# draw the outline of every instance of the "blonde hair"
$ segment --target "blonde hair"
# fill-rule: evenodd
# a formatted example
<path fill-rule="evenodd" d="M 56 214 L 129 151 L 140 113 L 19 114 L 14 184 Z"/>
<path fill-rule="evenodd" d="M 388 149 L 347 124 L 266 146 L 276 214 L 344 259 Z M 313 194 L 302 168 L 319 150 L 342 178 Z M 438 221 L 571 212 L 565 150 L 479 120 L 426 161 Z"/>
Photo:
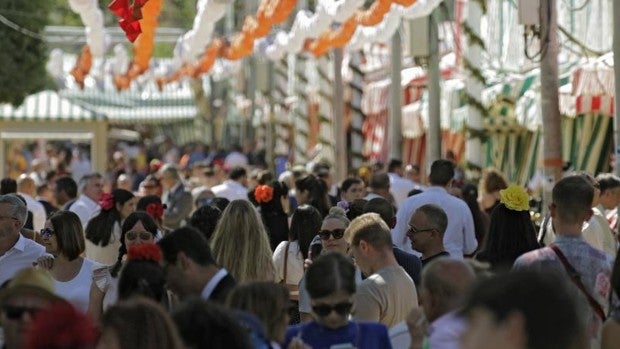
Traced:
<path fill-rule="evenodd" d="M 246 200 L 234 200 L 225 209 L 217 225 L 210 244 L 215 261 L 221 266 L 227 269 L 239 283 L 251 281 L 273 281 L 275 269 L 272 260 L 272 253 L 267 232 L 259 215 L 255 208 Z"/>
<path fill-rule="evenodd" d="M 284 285 L 271 282 L 253 282 L 235 287 L 229 294 L 226 301 L 226 305 L 230 308 L 246 311 L 255 315 L 261 322 L 269 340 L 280 342 L 284 341 L 284 336 L 288 323 L 284 322 L 286 314 L 288 313 L 289 299 L 289 291 Z"/>

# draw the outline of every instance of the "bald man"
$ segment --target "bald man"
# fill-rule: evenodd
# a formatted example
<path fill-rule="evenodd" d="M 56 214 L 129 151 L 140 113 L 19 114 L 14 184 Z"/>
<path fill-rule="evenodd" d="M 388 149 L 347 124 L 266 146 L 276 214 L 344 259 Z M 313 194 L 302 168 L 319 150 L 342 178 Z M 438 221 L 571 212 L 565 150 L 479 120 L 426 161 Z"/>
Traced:
<path fill-rule="evenodd" d="M 36 195 L 36 186 L 35 182 L 31 177 L 26 174 L 23 174 L 18 177 L 17 182 L 17 193 L 25 199 L 28 211 L 32 212 L 33 216 L 33 230 L 37 232 L 44 228 L 45 223 L 46 219 L 46 212 L 44 206 L 34 198 Z"/>

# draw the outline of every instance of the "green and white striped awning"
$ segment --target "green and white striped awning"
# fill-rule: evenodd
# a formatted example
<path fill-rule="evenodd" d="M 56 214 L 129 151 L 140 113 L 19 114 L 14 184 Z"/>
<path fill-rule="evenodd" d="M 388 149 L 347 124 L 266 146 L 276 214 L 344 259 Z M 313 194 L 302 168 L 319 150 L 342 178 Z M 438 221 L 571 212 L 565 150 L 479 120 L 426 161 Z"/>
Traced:
<path fill-rule="evenodd" d="M 8 104 L 0 104 L 0 120 L 35 121 L 85 121 L 106 120 L 105 114 L 90 110 L 80 105 L 73 103 L 67 99 L 62 97 L 56 91 L 46 90 L 26 97 L 23 103 L 18 107 Z"/>
<path fill-rule="evenodd" d="M 192 92 L 189 88 L 180 88 L 174 91 L 152 91 L 148 92 L 124 91 L 101 91 L 93 89 L 87 90 L 68 90 L 62 91 L 62 95 L 75 103 L 107 116 L 109 123 L 113 125 L 144 124 L 167 124 L 194 120 L 198 112 Z"/>

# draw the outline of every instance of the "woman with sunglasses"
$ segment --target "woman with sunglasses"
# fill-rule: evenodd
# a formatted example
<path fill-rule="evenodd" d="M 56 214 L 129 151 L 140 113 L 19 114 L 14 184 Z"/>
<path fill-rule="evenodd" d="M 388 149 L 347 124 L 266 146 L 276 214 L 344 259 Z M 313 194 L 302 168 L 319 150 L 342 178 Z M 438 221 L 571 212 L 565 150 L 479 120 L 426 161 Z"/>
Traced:
<path fill-rule="evenodd" d="M 365 323 L 349 321 L 349 317 L 352 307 L 352 299 L 356 291 L 356 283 L 355 279 L 356 269 L 349 258 L 340 253 L 328 252 L 321 255 L 310 266 L 306 273 L 307 287 L 315 320 L 307 323 L 290 327 L 287 331 L 283 348 L 293 349 L 318 348 L 373 348 L 390 349 L 391 345 L 386 326 L 378 323 Z"/>
<path fill-rule="evenodd" d="M 345 213 L 340 207 L 332 207 L 328 215 L 324 218 L 320 229 L 316 236 L 310 244 L 308 256 L 310 258 L 305 261 L 306 266 L 312 263 L 313 259 L 317 258 L 322 251 L 336 252 L 344 255 L 348 255 L 348 245 L 345 239 L 343 239 L 344 233 L 350 222 Z M 307 282 L 306 278 L 302 278 L 299 289 L 299 308 L 301 321 L 306 322 L 312 319 L 310 304 L 310 298 L 305 287 Z M 358 273 L 359 277 L 357 279 L 361 282 L 361 274 Z"/>
<path fill-rule="evenodd" d="M 124 222 L 121 228 L 121 244 L 116 263 L 112 266 L 108 266 L 94 270 L 93 273 L 94 282 L 90 288 L 91 296 L 88 312 L 97 321 L 105 309 L 116 302 L 118 298 L 118 290 L 119 276 L 125 263 L 125 257 L 129 248 L 133 246 L 144 244 L 154 244 L 156 236 L 158 232 L 157 226 L 149 214 L 145 212 L 137 212 L 130 214 Z"/>
<path fill-rule="evenodd" d="M 47 252 L 55 257 L 49 270 L 52 277 L 57 294 L 68 301 L 79 310 L 86 313 L 89 303 L 89 294 L 92 281 L 93 270 L 101 265 L 87 258 L 80 257 L 85 249 L 84 233 L 80 219 L 76 214 L 70 211 L 58 211 L 47 220 L 44 227 L 41 231 L 42 242 Z"/>

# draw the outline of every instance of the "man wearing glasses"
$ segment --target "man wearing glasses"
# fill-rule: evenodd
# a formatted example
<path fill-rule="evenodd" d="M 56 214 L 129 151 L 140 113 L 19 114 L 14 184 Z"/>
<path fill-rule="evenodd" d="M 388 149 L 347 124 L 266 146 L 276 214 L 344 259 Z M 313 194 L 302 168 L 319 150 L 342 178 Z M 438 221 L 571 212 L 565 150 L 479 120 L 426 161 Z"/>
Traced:
<path fill-rule="evenodd" d="M 4 334 L 4 347 L 0 342 L 0 347 L 7 349 L 19 349 L 24 347 L 27 331 L 30 326 L 35 315 L 40 311 L 48 307 L 56 302 L 66 302 L 54 293 L 54 284 L 49 274 L 45 271 L 39 269 L 27 268 L 19 272 L 15 276 L 0 292 L 0 320 Z"/>
<path fill-rule="evenodd" d="M 14 276 L 20 270 L 32 266 L 37 259 L 45 254 L 45 248 L 32 240 L 26 238 L 20 234 L 20 232 L 26 220 L 28 212 L 25 204 L 15 195 L 10 194 L 0 196 L 0 286 Z"/>
<path fill-rule="evenodd" d="M 443 240 L 448 221 L 447 215 L 443 209 L 436 205 L 428 204 L 420 207 L 414 212 L 409 222 L 406 235 L 411 241 L 411 247 L 422 254 L 421 258 L 422 268 L 431 261 L 442 256 L 451 256 L 445 250 Z"/>

